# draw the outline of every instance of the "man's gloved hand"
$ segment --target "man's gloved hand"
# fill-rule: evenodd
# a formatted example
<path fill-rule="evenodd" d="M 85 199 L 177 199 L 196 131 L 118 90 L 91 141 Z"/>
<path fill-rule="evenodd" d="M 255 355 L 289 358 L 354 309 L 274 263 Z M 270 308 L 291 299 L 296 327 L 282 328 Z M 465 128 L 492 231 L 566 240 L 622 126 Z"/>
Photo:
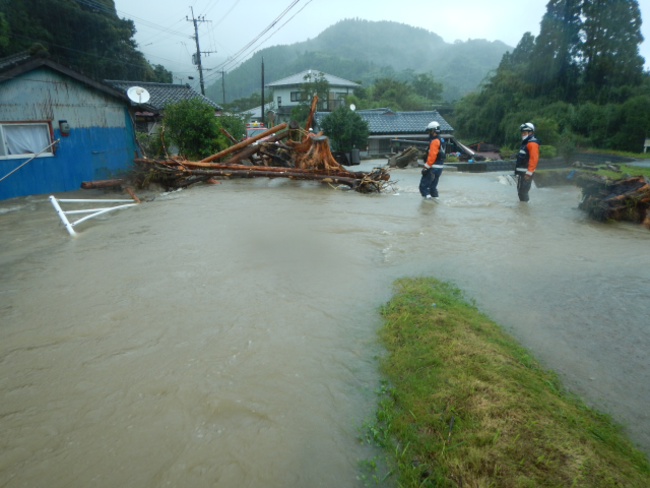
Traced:
<path fill-rule="evenodd" d="M 423 168 L 421 173 L 423 176 L 427 174 L 430 170 L 430 168 L 425 168 L 427 167 Z"/>

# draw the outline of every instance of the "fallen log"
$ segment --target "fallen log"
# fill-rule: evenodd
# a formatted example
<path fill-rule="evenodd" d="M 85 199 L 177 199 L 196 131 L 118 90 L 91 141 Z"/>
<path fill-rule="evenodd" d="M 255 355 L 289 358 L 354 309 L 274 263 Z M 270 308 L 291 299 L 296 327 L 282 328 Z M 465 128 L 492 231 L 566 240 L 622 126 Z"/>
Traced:
<path fill-rule="evenodd" d="M 226 129 L 222 128 L 220 128 L 220 130 L 233 144 L 237 144 L 239 143 Z"/>
<path fill-rule="evenodd" d="M 250 138 L 245 140 L 217 153 L 206 158 L 200 162 L 208 162 L 213 161 L 220 158 L 244 148 L 265 137 L 271 136 L 287 127 L 287 123 L 282 123 Z"/>
<path fill-rule="evenodd" d="M 293 172 L 291 168 L 286 168 L 284 172 L 276 171 L 266 171 L 266 169 L 245 167 L 248 169 L 242 170 L 188 170 L 186 174 L 198 176 L 203 176 L 207 178 L 216 176 L 235 177 L 243 178 L 266 177 L 271 179 L 278 178 L 286 178 L 294 180 L 305 180 L 320 181 L 324 183 L 343 184 L 355 189 L 361 183 L 361 179 L 354 178 L 303 172 Z"/>
<path fill-rule="evenodd" d="M 333 171 L 279 167 L 263 167 L 263 171 L 280 172 L 285 172 L 289 171 L 293 173 L 315 174 L 319 175 L 328 176 L 345 177 L 358 179 L 362 179 L 373 172 L 351 172 L 344 169 Z M 254 167 L 236 164 L 216 163 L 204 163 L 183 161 L 182 167 L 189 168 L 193 167 L 218 170 L 243 171 L 250 171 L 261 167 Z M 162 164 L 169 167 L 181 167 L 177 161 L 171 160 L 153 160 L 145 158 L 138 158 L 133 161 L 137 163 L 156 164 Z M 381 181 L 388 181 L 390 177 L 389 173 L 385 172 L 381 176 Z"/>
<path fill-rule="evenodd" d="M 419 150 L 412 146 L 393 156 L 389 160 L 389 166 L 392 167 L 406 168 L 412 161 L 416 161 L 421 154 Z"/>
<path fill-rule="evenodd" d="M 100 180 L 82 181 L 80 187 L 83 189 L 93 189 L 110 188 L 121 185 L 127 180 L 123 179 L 110 179 L 106 180 Z"/>

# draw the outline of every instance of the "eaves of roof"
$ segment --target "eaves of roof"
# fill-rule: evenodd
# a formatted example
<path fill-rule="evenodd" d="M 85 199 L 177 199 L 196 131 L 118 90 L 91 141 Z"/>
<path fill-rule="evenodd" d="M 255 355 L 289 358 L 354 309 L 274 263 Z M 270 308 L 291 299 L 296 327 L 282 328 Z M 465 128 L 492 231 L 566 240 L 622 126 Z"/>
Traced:
<path fill-rule="evenodd" d="M 360 117 L 368 122 L 369 131 L 371 135 L 386 134 L 424 133 L 427 125 L 432 121 L 436 121 L 440 124 L 442 132 L 449 133 L 455 131 L 437 111 L 403 112 L 384 112 L 368 110 L 357 112 Z M 328 114 L 323 112 L 319 112 L 314 115 L 318 125 L 321 119 Z"/>
<path fill-rule="evenodd" d="M 46 67 L 63 74 L 88 86 L 124 101 L 130 102 L 126 94 L 108 85 L 90 77 L 72 68 L 46 57 L 35 56 L 21 57 L 15 56 L 0 60 L 0 83 L 9 79 L 12 79 L 38 68 Z"/>
<path fill-rule="evenodd" d="M 217 110 L 222 110 L 222 107 L 208 98 L 198 93 L 188 85 L 164 83 L 135 81 L 119 80 L 106 80 L 104 81 L 124 93 L 131 87 L 138 86 L 146 89 L 150 94 L 150 99 L 147 103 L 157 110 L 162 110 L 167 102 L 175 103 L 181 100 L 197 98 L 201 99 L 206 103 L 212 106 Z"/>
<path fill-rule="evenodd" d="M 297 86 L 306 83 L 304 78 L 310 74 L 317 75 L 321 72 L 330 85 L 336 87 L 344 87 L 355 88 L 361 86 L 357 83 L 341 78 L 337 76 L 322 72 L 319 70 L 305 70 L 305 71 L 289 76 L 265 85 L 265 87 L 274 88 L 285 86 Z"/>

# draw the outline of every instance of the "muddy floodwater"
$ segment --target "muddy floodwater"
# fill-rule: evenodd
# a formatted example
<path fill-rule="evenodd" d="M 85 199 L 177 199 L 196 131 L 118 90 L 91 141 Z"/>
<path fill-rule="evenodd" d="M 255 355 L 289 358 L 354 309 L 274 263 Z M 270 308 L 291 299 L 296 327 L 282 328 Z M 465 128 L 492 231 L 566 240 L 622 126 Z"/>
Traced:
<path fill-rule="evenodd" d="M 339 191 L 318 183 L 260 179 L 227 181 L 157 196 L 154 201 L 80 224 L 77 239 L 70 238 L 44 195 L 0 201 L 0 487 L 357 487 L 358 461 L 377 454 L 357 441 L 358 429 L 374 412 L 378 380 L 376 330 L 381 324 L 376 308 L 391 296 L 391 281 L 402 276 L 430 275 L 453 281 L 547 365 L 559 372 L 569 388 L 625 425 L 633 440 L 650 453 L 650 231 L 634 225 L 592 223 L 577 208 L 580 192 L 574 187 L 532 189 L 530 205 L 518 203 L 515 189 L 502 174 L 442 174 L 439 203 L 423 202 L 417 191 L 419 170 L 396 170 L 396 194 L 368 195 Z M 95 190 L 65 196 L 112 197 Z"/>

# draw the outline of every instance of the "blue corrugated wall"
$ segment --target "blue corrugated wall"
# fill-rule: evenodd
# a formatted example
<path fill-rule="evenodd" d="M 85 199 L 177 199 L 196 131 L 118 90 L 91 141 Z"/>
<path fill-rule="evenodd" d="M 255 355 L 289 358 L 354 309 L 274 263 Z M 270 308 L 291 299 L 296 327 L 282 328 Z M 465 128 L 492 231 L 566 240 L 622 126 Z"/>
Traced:
<path fill-rule="evenodd" d="M 105 179 L 128 169 L 131 165 L 135 148 L 132 137 L 126 137 L 132 132 L 130 128 L 113 128 L 92 127 L 72 129 L 68 137 L 62 137 L 54 157 L 36 158 L 0 182 L 0 199 L 33 194 L 68 191 L 79 189 L 81 181 Z M 25 162 L 28 158 L 23 159 L 0 160 L 0 178 Z M 54 132 L 54 139 L 61 137 L 57 128 Z M 128 125 L 132 124 L 127 115 Z"/>
<path fill-rule="evenodd" d="M 56 73 L 45 70 L 28 73 L 23 77 L 0 84 L 0 122 L 49 120 L 52 124 L 54 140 L 61 138 L 53 157 L 40 157 L 33 160 L 0 182 L 0 199 L 33 194 L 67 191 L 79 189 L 80 183 L 86 180 L 105 179 L 131 167 L 136 147 L 132 123 L 124 102 Z M 29 159 L 0 159 L 0 179 Z M 67 120 L 71 129 L 68 137 L 60 137 L 58 120 Z"/>

